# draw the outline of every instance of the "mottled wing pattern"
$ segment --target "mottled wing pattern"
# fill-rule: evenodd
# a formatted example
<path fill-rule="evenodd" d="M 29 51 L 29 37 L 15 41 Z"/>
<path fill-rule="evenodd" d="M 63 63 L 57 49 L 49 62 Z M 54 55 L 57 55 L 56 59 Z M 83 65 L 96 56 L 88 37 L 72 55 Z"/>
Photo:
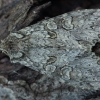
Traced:
<path fill-rule="evenodd" d="M 89 88 L 93 87 L 96 89 L 100 88 L 100 83 L 99 85 L 100 79 L 100 59 L 98 55 L 97 57 L 93 51 L 92 53 L 92 48 L 95 44 L 95 43 L 99 41 L 100 33 L 100 10 L 82 10 L 84 11 L 79 11 L 68 13 L 46 20 L 44 20 L 33 25 L 20 30 L 20 31 L 12 33 L 4 40 L 2 40 L 1 48 L 3 52 L 5 52 L 10 58 L 13 63 L 19 62 L 23 65 L 27 66 L 37 71 L 39 71 L 43 74 L 48 76 L 49 77 L 54 78 L 55 75 L 57 75 L 56 80 L 62 82 L 62 83 L 67 82 L 71 85 L 71 84 L 84 88 Z M 81 84 L 82 81 L 85 84 Z"/>

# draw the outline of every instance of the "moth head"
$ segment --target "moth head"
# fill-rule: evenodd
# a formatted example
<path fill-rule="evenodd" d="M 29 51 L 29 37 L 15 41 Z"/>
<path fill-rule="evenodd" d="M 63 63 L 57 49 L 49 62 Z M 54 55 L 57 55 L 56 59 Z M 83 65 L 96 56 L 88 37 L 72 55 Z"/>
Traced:
<path fill-rule="evenodd" d="M 0 50 L 4 53 L 10 57 L 11 58 L 9 59 L 18 58 L 23 55 L 19 52 L 20 50 L 20 49 L 18 45 L 19 43 L 17 38 L 12 36 L 9 36 L 3 40 L 0 41 Z"/>

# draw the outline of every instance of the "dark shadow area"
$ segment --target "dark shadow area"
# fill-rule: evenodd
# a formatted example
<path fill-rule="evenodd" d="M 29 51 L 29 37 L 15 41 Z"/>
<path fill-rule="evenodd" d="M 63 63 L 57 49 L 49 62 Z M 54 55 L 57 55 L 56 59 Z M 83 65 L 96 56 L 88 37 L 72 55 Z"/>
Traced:
<path fill-rule="evenodd" d="M 95 44 L 96 45 L 92 47 L 92 51 L 93 53 L 94 51 L 95 55 L 100 57 L 100 42 L 98 42 Z"/>
<path fill-rule="evenodd" d="M 85 95 L 85 96 L 84 100 L 89 100 L 90 99 L 95 100 L 95 97 L 96 99 L 99 95 L 100 97 L 100 90 L 94 90 L 96 91 L 92 91 Z M 99 100 L 99 99 L 98 98 L 98 100 Z"/>

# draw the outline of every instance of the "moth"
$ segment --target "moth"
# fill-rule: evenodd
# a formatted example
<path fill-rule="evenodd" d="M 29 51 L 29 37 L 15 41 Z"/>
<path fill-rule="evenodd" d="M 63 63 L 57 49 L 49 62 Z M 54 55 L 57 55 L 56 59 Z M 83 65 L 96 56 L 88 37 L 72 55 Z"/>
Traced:
<path fill-rule="evenodd" d="M 11 62 L 16 63 L 18 63 L 17 62 L 41 73 L 45 76 L 50 78 L 53 79 L 58 82 L 63 83 L 67 82 L 67 84 L 87 89 L 99 89 L 100 87 L 100 58 L 98 54 L 99 54 L 99 49 L 100 42 L 99 44 L 100 38 L 100 11 L 99 9 L 91 10 L 93 9 L 89 10 L 84 10 L 71 12 L 46 20 L 44 20 L 33 25 L 22 29 L 16 32 L 11 32 L 9 36 L 3 40 L 1 40 L 0 46 L 0 50 L 6 54 L 10 57 Z M 98 44 L 98 49 L 96 49 L 97 47 Z"/>

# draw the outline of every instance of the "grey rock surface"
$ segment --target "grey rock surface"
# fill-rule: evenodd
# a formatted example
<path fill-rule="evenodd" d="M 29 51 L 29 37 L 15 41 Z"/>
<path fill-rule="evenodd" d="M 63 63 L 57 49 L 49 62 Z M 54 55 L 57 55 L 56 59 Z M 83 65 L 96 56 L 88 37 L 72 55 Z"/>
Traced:
<path fill-rule="evenodd" d="M 2 40 L 0 45 L 0 49 L 10 57 L 11 61 L 11 62 L 15 63 L 17 62 L 39 72 L 43 74 L 43 77 L 35 83 L 31 84 L 31 88 L 33 92 L 37 97 L 34 96 L 35 100 L 47 100 L 82 100 L 82 95 L 86 93 L 86 91 L 97 90 L 100 88 L 100 65 L 99 48 L 95 50 L 98 51 L 97 54 L 92 50 L 96 45 L 96 44 L 100 45 L 99 41 L 100 39 L 100 10 L 98 9 L 90 9 L 92 10 L 73 11 L 75 12 L 66 13 L 62 15 L 52 18 L 48 20 L 44 20 L 33 25 L 29 27 L 24 28 L 17 32 L 12 32 L 6 39 Z M 74 88 L 71 92 L 68 89 L 69 87 Z M 56 99 L 59 98 L 60 96 L 60 99 Z"/>

